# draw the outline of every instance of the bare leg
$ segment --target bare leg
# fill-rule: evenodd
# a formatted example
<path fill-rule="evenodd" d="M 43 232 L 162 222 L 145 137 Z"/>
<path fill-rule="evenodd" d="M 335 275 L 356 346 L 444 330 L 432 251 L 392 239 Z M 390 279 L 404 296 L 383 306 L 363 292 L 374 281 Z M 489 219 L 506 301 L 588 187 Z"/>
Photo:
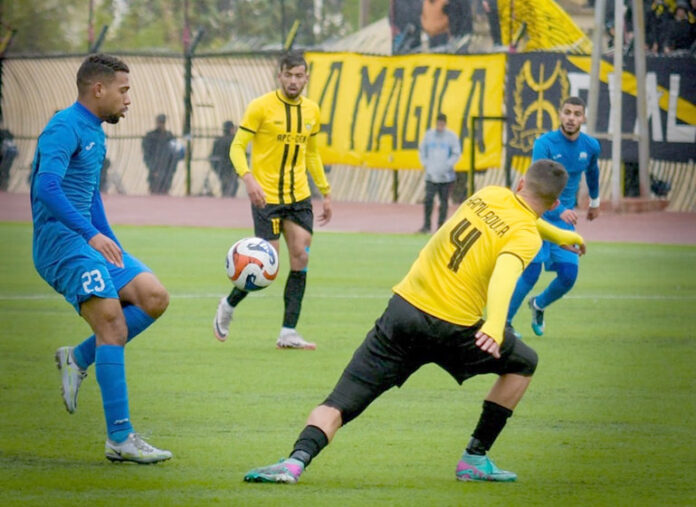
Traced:
<path fill-rule="evenodd" d="M 313 410 L 310 414 L 307 421 L 307 425 L 315 426 L 321 429 L 325 434 L 330 442 L 338 430 L 342 425 L 342 419 L 340 411 L 332 407 L 325 405 L 320 405 Z"/>
<path fill-rule="evenodd" d="M 532 378 L 531 376 L 525 376 L 514 374 L 506 374 L 499 377 L 486 398 L 486 400 L 491 401 L 509 409 L 513 411 L 523 396 Z"/>

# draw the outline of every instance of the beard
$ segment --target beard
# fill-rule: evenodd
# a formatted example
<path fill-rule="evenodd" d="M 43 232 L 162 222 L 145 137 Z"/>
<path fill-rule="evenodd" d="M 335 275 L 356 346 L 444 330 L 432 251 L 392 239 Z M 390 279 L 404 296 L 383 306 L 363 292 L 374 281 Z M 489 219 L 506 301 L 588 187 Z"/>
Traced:
<path fill-rule="evenodd" d="M 294 100 L 295 99 L 300 95 L 300 91 L 291 92 L 287 90 L 284 90 L 284 94 L 285 94 L 287 98 Z"/>
<path fill-rule="evenodd" d="M 568 129 L 563 125 L 561 125 L 561 129 L 566 135 L 571 136 L 576 134 L 580 130 L 580 126 L 575 127 L 574 130 L 570 130 Z"/>
<path fill-rule="evenodd" d="M 119 114 L 113 114 L 104 118 L 104 121 L 111 124 L 117 124 L 122 116 Z"/>

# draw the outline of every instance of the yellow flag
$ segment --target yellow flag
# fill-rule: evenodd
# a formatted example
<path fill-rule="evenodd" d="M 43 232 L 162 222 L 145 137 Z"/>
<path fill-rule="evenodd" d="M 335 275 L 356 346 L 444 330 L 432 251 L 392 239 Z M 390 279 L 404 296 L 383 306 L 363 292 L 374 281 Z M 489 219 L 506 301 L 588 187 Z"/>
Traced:
<path fill-rule="evenodd" d="M 569 15 L 553 0 L 497 0 L 503 44 L 508 44 L 520 37 L 519 51 L 551 50 L 568 52 L 576 54 L 590 54 L 592 50 L 592 43 L 585 33 L 577 26 Z"/>

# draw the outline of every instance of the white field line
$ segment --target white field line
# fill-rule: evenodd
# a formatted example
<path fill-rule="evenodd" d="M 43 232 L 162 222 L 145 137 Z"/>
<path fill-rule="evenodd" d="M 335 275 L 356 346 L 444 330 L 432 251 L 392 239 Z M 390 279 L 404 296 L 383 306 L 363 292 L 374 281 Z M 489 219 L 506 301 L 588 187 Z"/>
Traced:
<path fill-rule="evenodd" d="M 646 295 L 616 294 L 573 294 L 564 296 L 564 299 L 591 300 L 621 300 L 686 301 L 696 300 L 696 294 L 678 295 L 662 295 L 658 294 Z M 315 299 L 388 299 L 392 293 L 363 293 L 345 294 L 331 293 L 329 294 L 306 294 L 304 298 Z M 0 301 L 16 301 L 47 300 L 64 299 L 59 294 L 26 294 L 22 295 L 0 294 Z M 222 293 L 170 293 L 171 299 L 218 299 Z M 277 297 L 277 296 L 269 296 L 261 292 L 252 296 L 256 298 Z"/>

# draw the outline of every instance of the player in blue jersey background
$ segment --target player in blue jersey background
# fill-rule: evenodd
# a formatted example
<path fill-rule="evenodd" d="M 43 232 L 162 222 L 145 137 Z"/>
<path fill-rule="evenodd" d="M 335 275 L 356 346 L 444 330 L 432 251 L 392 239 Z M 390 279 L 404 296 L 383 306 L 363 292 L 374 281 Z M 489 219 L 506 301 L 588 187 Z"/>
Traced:
<path fill-rule="evenodd" d="M 578 216 L 575 209 L 581 177 L 585 175 L 590 197 L 587 219 L 591 221 L 599 216 L 599 170 L 597 162 L 600 151 L 600 146 L 598 141 L 580 130 L 586 119 L 584 101 L 578 97 L 569 97 L 563 101 L 559 113 L 560 125 L 559 129 L 546 133 L 534 141 L 532 160 L 551 159 L 563 165 L 568 174 L 568 181 L 559 199 L 560 203 L 557 207 L 543 214 L 543 218 L 552 224 L 564 229 L 574 230 Z M 541 273 L 542 265 L 549 271 L 556 271 L 556 278 L 539 294 L 528 299 L 528 305 L 532 313 L 532 329 L 537 336 L 543 335 L 545 327 L 544 312 L 546 308 L 569 292 L 572 288 L 578 276 L 578 255 L 549 242 L 545 241 L 537 256 L 520 276 L 510 303 L 507 325 L 512 328 L 512 321 L 522 302 L 537 282 Z"/>
<path fill-rule="evenodd" d="M 85 58 L 77 73 L 78 99 L 73 105 L 55 114 L 40 135 L 32 167 L 31 200 L 33 223 L 33 258 L 36 269 L 42 278 L 66 299 L 89 324 L 94 334 L 75 347 L 60 347 L 54 356 L 61 374 L 63 400 L 69 413 L 76 410 L 78 390 L 89 366 L 94 362 L 96 376 L 101 392 L 107 430 L 105 453 L 109 460 L 151 463 L 172 458 L 171 452 L 153 447 L 134 432 L 130 419 L 124 360 L 124 349 L 126 342 L 143 331 L 166 310 L 169 300 L 167 290 L 144 264 L 124 251 L 107 220 L 99 190 L 101 169 L 106 153 L 105 135 L 101 125 L 104 121 L 114 124 L 124 117 L 130 103 L 129 68 L 122 60 L 108 55 L 96 54 Z"/>

